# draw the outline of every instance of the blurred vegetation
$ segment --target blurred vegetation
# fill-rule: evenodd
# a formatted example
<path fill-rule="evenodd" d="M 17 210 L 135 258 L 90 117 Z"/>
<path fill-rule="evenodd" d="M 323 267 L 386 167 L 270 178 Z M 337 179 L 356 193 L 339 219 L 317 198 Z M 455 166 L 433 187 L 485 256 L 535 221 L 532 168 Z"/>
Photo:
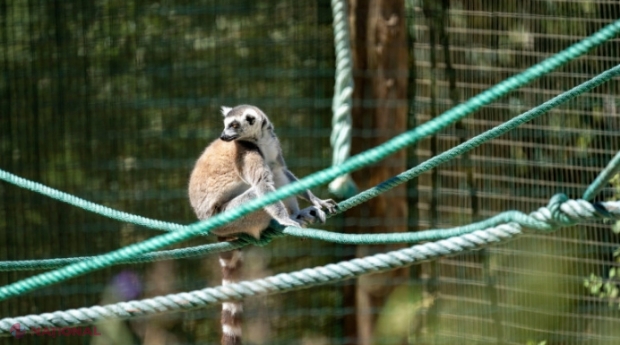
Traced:
<path fill-rule="evenodd" d="M 206 145 L 221 132 L 220 106 L 246 103 L 259 105 L 272 117 L 293 171 L 301 176 L 330 165 L 329 138 L 334 72 L 333 39 L 329 1 L 305 3 L 274 1 L 8 1 L 0 1 L 0 168 L 101 204 L 145 216 L 187 224 L 196 221 L 186 198 L 187 181 L 194 162 Z M 0 260 L 10 260 L 91 255 L 106 252 L 151 236 L 154 232 L 108 220 L 6 184 L 0 184 Z M 122 269 L 138 270 L 146 278 L 149 265 L 133 265 L 129 267 L 115 267 L 0 304 L 0 315 L 20 315 L 97 304 L 107 282 Z M 264 267 L 277 271 L 326 263 L 333 255 L 329 245 L 303 244 L 296 241 L 277 241 L 272 247 L 261 250 L 262 261 L 250 260 L 255 275 L 264 276 Z M 186 291 L 219 284 L 219 271 L 213 258 L 180 260 L 175 267 L 177 279 L 173 291 Z M 214 308 L 181 317 L 182 332 L 202 341 L 219 339 L 219 311 Z M 310 313 L 309 306 L 331 306 L 291 294 L 289 298 L 250 302 L 259 305 L 296 303 L 300 313 Z M 270 314 L 274 329 L 292 328 L 289 334 L 279 334 L 282 339 L 298 335 L 294 322 L 303 323 L 303 317 L 286 325 Z M 0 273 L 1 285 L 29 276 L 30 272 Z M 307 329 L 305 336 L 323 336 L 325 321 Z M 321 298 L 328 302 L 333 294 L 326 289 Z M 252 321 L 254 310 L 248 307 L 248 319 Z M 143 296 L 154 288 L 147 283 Z M 183 245 L 203 243 L 204 238 Z"/>
<path fill-rule="evenodd" d="M 609 262 L 606 266 L 610 266 L 604 276 L 601 276 L 593 273 L 584 280 L 584 287 L 588 290 L 590 294 L 597 297 L 601 300 L 609 303 L 610 308 L 618 307 L 620 310 L 620 246 L 613 253 L 613 261 Z M 620 175 L 616 175 L 611 181 L 615 191 L 614 200 L 620 199 Z M 614 233 L 619 234 L 620 232 L 620 222 L 616 222 L 612 229 Z"/>
<path fill-rule="evenodd" d="M 0 168 L 104 205 L 148 217 L 188 224 L 196 220 L 187 203 L 186 186 L 193 161 L 222 128 L 218 107 L 246 103 L 259 105 L 273 119 L 290 167 L 300 177 L 330 165 L 331 100 L 335 78 L 331 11 L 327 0 L 297 2 L 292 0 L 96 1 L 0 0 Z M 574 227 L 554 235 L 528 235 L 510 244 L 489 249 L 487 265 L 481 253 L 469 253 L 438 262 L 440 302 L 434 310 L 439 324 L 434 329 L 422 322 L 427 302 L 420 287 L 427 282 L 424 277 L 396 290 L 379 322 L 378 334 L 388 342 L 395 332 L 408 332 L 411 344 L 527 344 L 616 344 L 620 338 L 617 304 L 610 306 L 608 297 L 591 296 L 582 283 L 591 275 L 608 277 L 620 239 L 604 225 Z M 541 206 L 557 191 L 577 198 L 620 146 L 620 121 L 617 79 L 474 151 L 468 161 L 455 161 L 438 169 L 438 183 L 434 188 L 427 173 L 409 193 L 418 193 L 416 228 L 454 226 L 514 208 L 526 212 Z M 446 41 L 434 49 L 449 49 L 450 67 L 439 52 L 432 68 L 429 26 L 437 13 L 422 11 L 422 0 L 408 0 L 415 78 L 412 112 L 418 124 L 431 118 L 431 107 L 441 112 L 524 69 L 620 17 L 620 2 L 604 0 L 475 0 L 449 1 Z M 151 236 L 156 233 L 105 219 L 0 182 L 0 261 L 92 255 L 106 252 Z M 343 283 L 248 301 L 246 338 L 257 344 L 347 344 L 342 337 L 342 317 L 355 311 L 341 308 Z M 114 267 L 0 303 L 0 315 L 15 316 L 98 304 L 119 271 L 132 270 L 145 282 L 141 297 L 161 291 L 187 291 L 219 284 L 215 258 L 180 260 L 171 266 L 137 265 Z M 462 124 L 437 135 L 437 150 L 443 150 L 532 107 L 620 62 L 620 42 L 615 40 L 465 119 Z M 247 269 L 256 277 L 314 266 L 349 258 L 354 252 L 331 244 L 283 238 L 264 248 L 249 249 Z M 209 308 L 171 316 L 173 321 L 158 321 L 187 343 L 218 343 L 219 308 Z M 332 219 L 325 228 L 338 231 L 343 223 L 362 224 L 383 219 Z M 0 286 L 30 276 L 33 272 L 1 272 Z M 412 151 L 420 161 L 431 156 L 430 141 L 423 141 Z M 466 175 L 469 168 L 476 183 L 477 212 L 472 211 L 472 192 Z M 169 270 L 170 286 L 162 287 L 155 277 L 163 269 Z M 137 335 L 146 327 L 140 319 L 130 324 Z M 354 135 L 373 136 L 372 127 Z M 212 239 L 200 238 L 182 245 L 198 244 Z M 78 343 L 77 339 L 66 338 L 54 342 Z M 36 339 L 22 338 L 21 343 L 37 343 Z M 452 71 L 457 85 L 450 87 Z M 434 191 L 438 203 L 430 202 Z"/>

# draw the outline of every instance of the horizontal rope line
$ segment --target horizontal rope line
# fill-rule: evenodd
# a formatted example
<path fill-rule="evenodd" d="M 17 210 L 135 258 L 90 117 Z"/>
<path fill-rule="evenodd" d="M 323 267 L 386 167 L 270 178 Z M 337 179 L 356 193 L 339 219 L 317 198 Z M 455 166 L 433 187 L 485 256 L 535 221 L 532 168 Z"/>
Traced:
<path fill-rule="evenodd" d="M 249 244 L 260 245 L 266 245 L 274 238 L 286 235 L 304 238 L 344 244 L 410 244 L 428 241 L 434 241 L 464 234 L 480 229 L 486 228 L 511 221 L 516 221 L 522 225 L 526 215 L 517 211 L 508 211 L 483 221 L 463 226 L 446 229 L 436 229 L 417 232 L 399 233 L 388 233 L 367 235 L 363 234 L 345 234 L 331 232 L 319 229 L 299 228 L 284 228 L 276 222 L 272 221 L 272 228 L 262 234 L 262 238 L 259 240 L 243 235 L 237 240 L 229 242 L 221 242 L 179 249 L 160 251 L 145 254 L 116 263 L 119 264 L 130 264 L 165 260 L 189 258 L 233 250 L 244 247 Z M 0 271 L 19 271 L 52 269 L 92 258 L 92 256 L 84 257 L 56 258 L 51 259 L 29 260 L 0 261 Z"/>

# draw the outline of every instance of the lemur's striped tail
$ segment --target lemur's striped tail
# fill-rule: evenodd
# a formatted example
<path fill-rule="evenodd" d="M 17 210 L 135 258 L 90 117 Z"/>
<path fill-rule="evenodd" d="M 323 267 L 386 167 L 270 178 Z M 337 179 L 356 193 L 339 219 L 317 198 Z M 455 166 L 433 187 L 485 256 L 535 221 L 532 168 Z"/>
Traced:
<path fill-rule="evenodd" d="M 221 345 L 242 345 L 242 330 L 241 325 L 242 321 L 243 303 L 234 301 L 236 302 L 224 302 L 222 305 L 222 311 L 221 318 L 222 332 Z M 221 253 L 220 252 L 219 259 L 222 271 L 222 285 L 226 285 L 240 281 L 243 262 L 243 253 L 238 249 Z"/>

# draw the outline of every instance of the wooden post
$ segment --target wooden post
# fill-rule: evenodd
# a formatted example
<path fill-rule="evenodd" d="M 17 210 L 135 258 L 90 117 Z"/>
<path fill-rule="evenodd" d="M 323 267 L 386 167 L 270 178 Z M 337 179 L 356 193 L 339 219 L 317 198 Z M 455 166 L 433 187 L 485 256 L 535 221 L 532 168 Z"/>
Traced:
<path fill-rule="evenodd" d="M 407 95 L 408 71 L 408 53 L 406 35 L 406 21 L 404 0 L 349 0 L 351 36 L 353 52 L 355 88 L 352 113 L 354 134 L 351 151 L 355 154 L 382 143 L 406 130 L 408 106 Z M 374 339 L 378 317 L 388 298 L 398 285 L 408 280 L 408 269 L 400 269 L 382 274 L 376 274 L 359 278 L 355 287 L 354 298 L 348 297 L 349 306 L 355 306 L 356 313 L 345 319 L 346 335 L 353 344 L 364 344 L 378 343 L 378 339 Z M 349 211 L 345 217 L 350 225 L 346 232 L 355 233 L 407 232 L 407 201 L 406 186 L 402 185 Z M 362 191 L 406 170 L 406 151 L 402 150 L 377 164 L 354 173 L 353 177 Z M 397 246 L 357 246 L 357 257 L 395 249 Z M 406 344 L 406 336 L 402 334 L 395 344 Z"/>

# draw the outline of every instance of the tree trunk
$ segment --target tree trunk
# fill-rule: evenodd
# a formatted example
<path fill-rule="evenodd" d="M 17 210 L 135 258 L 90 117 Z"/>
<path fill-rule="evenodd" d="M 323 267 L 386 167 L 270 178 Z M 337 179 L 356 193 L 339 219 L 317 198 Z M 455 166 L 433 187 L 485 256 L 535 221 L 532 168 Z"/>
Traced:
<path fill-rule="evenodd" d="M 352 113 L 354 132 L 352 150 L 354 154 L 380 144 L 406 130 L 408 105 L 407 98 L 408 66 L 404 0 L 379 0 L 373 1 L 349 0 L 351 35 L 353 53 L 355 89 Z M 401 282 L 408 281 L 408 269 L 400 269 L 382 274 L 376 274 L 359 278 L 354 293 L 355 299 L 349 298 L 350 305 L 354 304 L 356 312 L 345 320 L 346 334 L 351 343 L 359 344 L 386 343 L 386 339 L 377 339 L 377 323 L 386 302 Z M 352 219 L 346 231 L 352 233 L 382 233 L 407 231 L 407 209 L 406 186 L 402 185 L 348 212 L 345 219 Z M 361 189 L 367 189 L 405 170 L 406 166 L 406 150 L 401 150 L 380 163 L 354 173 L 353 178 Z M 357 257 L 395 249 L 398 246 L 358 246 Z M 406 334 L 390 334 L 394 344 L 406 344 Z"/>

